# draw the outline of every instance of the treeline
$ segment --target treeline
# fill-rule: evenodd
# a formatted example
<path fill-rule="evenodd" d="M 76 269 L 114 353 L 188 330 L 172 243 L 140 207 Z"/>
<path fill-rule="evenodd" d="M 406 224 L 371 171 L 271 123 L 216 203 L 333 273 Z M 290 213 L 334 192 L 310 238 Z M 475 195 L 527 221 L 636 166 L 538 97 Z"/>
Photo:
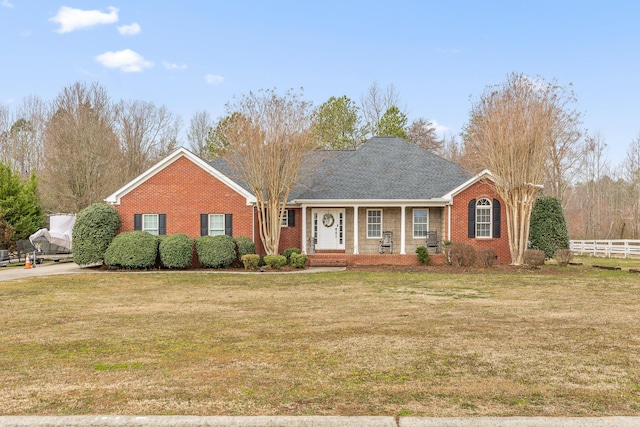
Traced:
<path fill-rule="evenodd" d="M 12 108 L 0 104 L 0 161 L 25 180 L 38 180 L 24 185 L 36 190 L 44 212 L 78 212 L 92 203 L 100 201 L 179 146 L 185 146 L 207 160 L 223 154 L 226 147 L 225 132 L 235 113 L 227 109 L 227 115 L 213 120 L 207 111 L 196 112 L 189 121 L 183 134 L 183 120 L 165 107 L 141 100 L 112 100 L 102 85 L 77 82 L 62 89 L 55 99 L 45 100 L 30 95 Z M 547 158 L 543 182 L 544 188 L 538 194 L 560 198 L 566 215 L 571 238 L 640 238 L 640 136 L 631 141 L 623 163 L 613 166 L 607 159 L 607 146 L 601 134 L 585 134 L 581 126 L 580 116 L 573 105 L 562 105 L 566 120 L 555 129 L 545 149 Z M 372 135 L 399 136 L 476 171 L 482 167 L 482 155 L 470 148 L 469 127 L 465 128 L 458 139 L 454 135 L 441 138 L 430 120 L 420 117 L 410 121 L 399 94 L 392 84 L 384 88 L 375 83 L 356 102 L 346 96 L 332 97 L 317 107 L 309 105 L 313 112 L 309 127 L 319 147 L 334 149 L 355 149 Z M 575 104 L 576 100 L 569 88 L 560 87 L 552 81 L 553 90 L 560 90 L 569 104 Z M 292 95 L 302 98 L 302 93 Z"/>

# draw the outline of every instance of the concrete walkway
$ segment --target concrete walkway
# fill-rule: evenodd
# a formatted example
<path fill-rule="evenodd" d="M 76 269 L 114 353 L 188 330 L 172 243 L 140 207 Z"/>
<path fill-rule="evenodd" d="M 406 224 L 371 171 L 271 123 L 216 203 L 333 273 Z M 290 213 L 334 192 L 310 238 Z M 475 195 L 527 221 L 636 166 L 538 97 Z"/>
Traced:
<path fill-rule="evenodd" d="M 111 274 L 111 271 L 100 270 L 89 268 L 83 268 L 72 262 L 65 262 L 38 264 L 36 268 L 26 269 L 23 267 L 4 267 L 0 268 L 0 281 L 3 281 L 58 274 L 97 273 Z M 270 275 L 275 274 L 299 274 L 342 271 L 346 269 L 345 267 L 308 267 L 310 268 L 290 271 L 272 271 L 265 273 L 235 269 L 228 270 L 226 269 L 216 270 L 212 269 L 190 270 L 160 270 L 138 271 L 132 272 L 132 274 L 153 274 L 172 273 L 195 274 L 266 274 Z"/>
<path fill-rule="evenodd" d="M 540 417 L 503 417 L 452 418 L 401 417 L 371 416 L 342 417 L 338 416 L 207 416 L 101 416 L 0 416 L 0 427 L 24 427 L 28 426 L 45 427 L 59 427 L 63 426 L 74 427 L 152 427 L 157 426 L 194 427 L 221 427 L 225 426 L 246 427 L 446 427 L 630 427 L 640 426 L 640 417 L 562 418 Z"/>

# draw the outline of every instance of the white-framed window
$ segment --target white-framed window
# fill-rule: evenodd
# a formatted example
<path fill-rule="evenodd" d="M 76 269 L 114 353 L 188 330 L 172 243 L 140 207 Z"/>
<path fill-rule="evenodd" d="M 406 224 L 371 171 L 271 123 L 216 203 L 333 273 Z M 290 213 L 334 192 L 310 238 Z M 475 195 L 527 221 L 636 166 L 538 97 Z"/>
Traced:
<path fill-rule="evenodd" d="M 376 209 L 367 210 L 367 238 L 382 238 L 382 210 Z"/>
<path fill-rule="evenodd" d="M 142 214 L 142 231 L 145 231 L 153 235 L 159 235 L 159 214 Z"/>
<path fill-rule="evenodd" d="M 283 217 L 281 223 L 281 227 L 287 227 L 289 226 L 288 221 L 289 216 L 288 215 L 288 209 L 285 209 Z"/>
<path fill-rule="evenodd" d="M 208 229 L 208 235 L 212 236 L 225 235 L 225 214 L 209 214 Z"/>
<path fill-rule="evenodd" d="M 491 224 L 492 226 L 492 205 L 490 200 L 486 198 L 482 198 L 477 201 L 476 206 L 476 238 L 490 238 L 492 235 Z"/>
<path fill-rule="evenodd" d="M 429 227 L 429 209 L 413 209 L 413 238 L 426 238 Z"/>

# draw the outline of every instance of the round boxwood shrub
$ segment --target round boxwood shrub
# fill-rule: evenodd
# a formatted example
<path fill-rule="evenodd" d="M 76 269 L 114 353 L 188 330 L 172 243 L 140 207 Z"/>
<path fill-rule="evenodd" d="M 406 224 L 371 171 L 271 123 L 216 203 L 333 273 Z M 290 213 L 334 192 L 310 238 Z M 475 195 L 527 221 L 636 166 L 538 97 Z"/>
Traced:
<path fill-rule="evenodd" d="M 255 254 L 256 250 L 254 242 L 250 238 L 243 236 L 239 236 L 234 239 L 234 241 L 237 247 L 238 259 L 242 260 L 242 256 L 249 254 Z"/>
<path fill-rule="evenodd" d="M 285 249 L 282 254 L 287 260 L 287 262 L 290 262 L 291 255 L 294 253 L 299 254 L 301 254 L 301 250 L 297 248 L 287 248 L 289 249 Z"/>
<path fill-rule="evenodd" d="M 307 255 L 299 253 L 293 252 L 292 252 L 290 256 L 289 262 L 292 267 L 297 268 L 304 269 L 308 259 Z"/>
<path fill-rule="evenodd" d="M 287 264 L 287 260 L 285 256 L 281 255 L 266 255 L 264 258 L 264 263 L 271 268 L 276 269 L 280 269 Z"/>
<path fill-rule="evenodd" d="M 241 261 L 246 269 L 249 270 L 257 270 L 260 264 L 260 255 L 256 254 L 246 254 L 242 256 Z"/>
<path fill-rule="evenodd" d="M 77 216 L 75 224 L 72 232 L 73 252 L 73 258 L 74 262 L 80 265 L 86 265 L 96 263 L 102 263 L 104 260 L 105 253 L 120 226 L 120 217 L 114 206 L 101 203 L 95 203 L 82 210 Z"/>
<path fill-rule="evenodd" d="M 133 269 L 140 269 L 151 268 L 155 266 L 158 252 L 158 237 L 143 231 L 122 232 L 114 238 L 104 255 L 104 261 L 106 265 L 120 268 Z"/>
<path fill-rule="evenodd" d="M 558 249 L 569 249 L 569 240 L 567 227 L 560 200 L 554 197 L 539 197 L 535 203 L 531 215 L 529 236 L 530 248 L 544 251 L 546 258 L 552 258 Z"/>
<path fill-rule="evenodd" d="M 176 234 L 164 237 L 160 242 L 159 247 L 159 253 L 161 262 L 164 267 L 172 269 L 182 269 L 186 268 L 192 264 L 193 246 L 192 240 L 185 234 Z"/>
<path fill-rule="evenodd" d="M 236 259 L 236 247 L 232 237 L 225 235 L 217 236 L 203 236 L 195 238 L 195 245 L 201 266 L 212 268 L 225 268 L 232 264 Z"/>

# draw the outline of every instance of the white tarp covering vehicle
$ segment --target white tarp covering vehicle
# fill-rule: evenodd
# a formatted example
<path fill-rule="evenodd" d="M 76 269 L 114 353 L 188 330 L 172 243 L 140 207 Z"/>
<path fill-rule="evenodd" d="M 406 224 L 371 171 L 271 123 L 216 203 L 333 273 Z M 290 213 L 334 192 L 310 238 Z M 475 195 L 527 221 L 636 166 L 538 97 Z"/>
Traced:
<path fill-rule="evenodd" d="M 39 254 L 47 255 L 68 254 L 72 253 L 72 232 L 76 218 L 76 214 L 52 214 L 50 217 L 50 229 L 43 228 L 37 231 L 29 237 L 31 243 Z"/>

